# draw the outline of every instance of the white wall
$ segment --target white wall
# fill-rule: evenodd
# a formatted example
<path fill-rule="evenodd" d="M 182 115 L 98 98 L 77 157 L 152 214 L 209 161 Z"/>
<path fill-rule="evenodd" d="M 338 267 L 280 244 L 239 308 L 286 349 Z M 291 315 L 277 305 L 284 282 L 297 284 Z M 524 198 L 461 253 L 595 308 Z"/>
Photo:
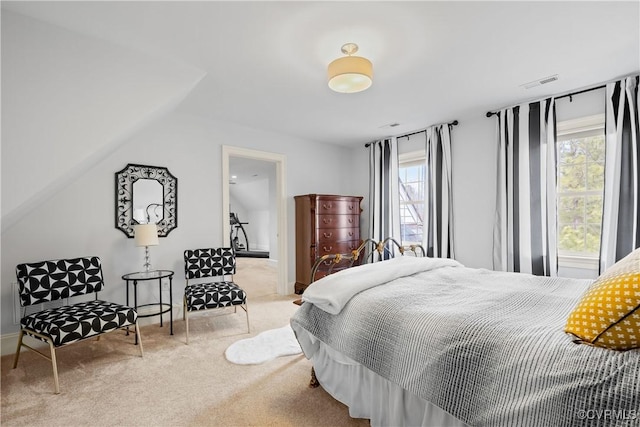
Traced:
<path fill-rule="evenodd" d="M 276 234 L 277 227 L 273 229 L 270 228 L 269 207 L 271 198 L 276 196 L 270 190 L 270 178 L 268 178 L 242 183 L 238 183 L 230 186 L 230 199 L 235 202 L 231 203 L 232 208 L 240 203 L 243 207 L 242 211 L 237 212 L 239 216 L 240 221 L 246 223 L 243 227 L 247 235 L 250 250 L 256 250 L 269 251 L 270 241 L 270 234 Z M 241 243 L 245 244 L 244 237 L 240 231 L 238 235 Z"/>
<path fill-rule="evenodd" d="M 249 234 L 248 232 L 249 246 L 250 250 L 266 251 L 270 251 L 269 242 L 270 231 L 269 227 L 270 223 L 269 210 L 261 210 L 259 211 L 251 211 L 248 217 L 248 221 L 251 226 Z"/>
<path fill-rule="evenodd" d="M 454 232 L 456 259 L 468 267 L 492 269 L 492 239 L 496 191 L 496 167 L 497 145 L 495 138 L 495 118 L 485 118 L 485 112 L 478 112 L 477 116 L 459 118 L 459 125 L 452 129 L 452 176 L 454 213 Z"/>
<path fill-rule="evenodd" d="M 99 162 L 138 129 L 176 106 L 205 74 L 191 66 L 161 60 L 100 40 L 84 36 L 4 10 L 2 16 L 2 228 L 8 227 L 40 203 L 43 198 L 50 196 Z M 19 177 L 20 187 L 14 184 Z"/>
<path fill-rule="evenodd" d="M 151 260 L 155 268 L 171 269 L 176 272 L 173 287 L 174 302 L 179 302 L 184 284 L 182 252 L 189 248 L 220 245 L 223 240 L 221 210 L 222 185 L 220 168 L 222 144 L 286 154 L 287 162 L 289 261 L 288 281 L 292 286 L 294 275 L 294 212 L 293 195 L 314 192 L 340 193 L 345 191 L 344 182 L 348 182 L 347 158 L 350 151 L 336 146 L 322 146 L 308 141 L 178 114 L 170 114 L 137 134 L 96 166 L 29 213 L 2 234 L 2 334 L 13 332 L 18 328 L 12 322 L 13 302 L 11 296 L 11 283 L 15 281 L 15 265 L 23 262 L 98 254 L 102 259 L 107 288 L 101 295 L 106 299 L 123 303 L 125 299 L 124 283 L 120 278 L 123 274 L 142 269 L 144 251 L 134 246 L 133 241 L 114 227 L 114 212 L 115 200 L 114 173 L 130 162 L 165 167 L 178 179 L 178 227 L 165 238 L 161 238 L 159 246 L 151 247 Z M 325 174 L 313 174 L 307 166 L 309 157 L 324 166 Z M 155 297 L 141 292 L 141 299 Z"/>
<path fill-rule="evenodd" d="M 475 115 L 464 117 L 455 117 L 460 124 L 452 128 L 452 171 L 454 215 L 454 234 L 456 259 L 468 267 L 492 269 L 493 227 L 495 209 L 497 144 L 496 135 L 496 117 L 487 118 L 484 111 L 479 111 Z M 569 97 L 557 100 L 557 121 L 602 113 L 604 106 L 604 88 L 574 96 L 571 102 Z M 352 149 L 354 169 L 358 178 L 353 180 L 356 185 L 352 193 L 364 195 L 362 226 L 363 233 L 366 237 L 368 222 L 368 150 L 363 147 Z M 399 139 L 399 153 L 417 151 L 425 140 L 416 136 L 409 139 L 403 138 Z M 576 268 L 560 268 L 559 275 L 567 277 L 592 278 L 597 276 L 597 272 Z"/>
<path fill-rule="evenodd" d="M 114 226 L 115 199 L 114 174 L 130 162 L 165 167 L 178 179 L 178 227 L 150 249 L 153 268 L 173 269 L 176 273 L 173 284 L 174 303 L 179 303 L 184 285 L 182 253 L 188 248 L 222 244 L 222 207 L 221 156 L 222 144 L 284 154 L 287 160 L 288 278 L 293 293 L 294 268 L 294 195 L 314 192 L 345 193 L 350 178 L 348 161 L 351 150 L 282 135 L 175 113 L 175 108 L 201 76 L 197 70 L 151 60 L 140 53 L 68 32 L 3 10 L 2 19 L 2 213 L 0 300 L 0 332 L 4 335 L 19 330 L 13 319 L 15 303 L 12 294 L 16 264 L 24 262 L 93 255 L 102 257 L 106 288 L 100 297 L 122 303 L 126 301 L 122 274 L 142 269 L 144 252 Z M 157 297 L 141 287 L 140 300 L 153 302 Z M 322 172 L 308 166 L 322 164 Z"/>
<path fill-rule="evenodd" d="M 452 177 L 454 192 L 453 198 L 454 208 L 454 232 L 456 259 L 469 267 L 492 268 L 492 230 L 495 199 L 495 169 L 496 145 L 494 136 L 495 122 L 485 117 L 482 111 L 476 116 L 464 118 L 456 117 L 460 123 L 452 129 Z M 361 225 L 364 238 L 368 237 L 368 159 L 369 151 L 363 145 L 352 150 L 352 170 L 354 174 L 352 195 L 365 195 L 362 205 L 363 209 Z M 425 138 L 417 134 L 409 139 L 399 139 L 399 153 L 422 150 Z"/>
<path fill-rule="evenodd" d="M 268 209 L 269 215 L 269 230 L 276 230 L 276 232 L 271 232 L 269 235 L 269 258 L 272 260 L 278 261 L 279 254 L 276 248 L 278 248 L 278 208 L 276 171 L 272 170 L 269 174 L 269 205 Z M 295 250 L 295 247 L 289 247 L 290 252 Z M 292 217 L 288 217 L 290 222 Z M 295 219 L 293 216 L 293 221 L 295 224 Z"/>
<path fill-rule="evenodd" d="M 595 90 L 586 92 L 574 96 L 561 98 L 556 101 L 556 117 L 557 121 L 562 121 L 574 119 L 581 117 L 605 113 L 605 88 Z"/>
<path fill-rule="evenodd" d="M 244 205 L 241 200 L 233 196 L 230 191 L 229 198 L 229 202 L 230 208 L 229 212 L 236 214 L 243 222 L 245 221 L 241 219 L 247 217 L 247 211 Z M 244 240 L 244 236 L 243 238 L 242 233 L 239 229 L 237 234 L 242 243 Z M 232 226 L 230 230 L 233 237 L 236 235 L 236 228 Z"/>

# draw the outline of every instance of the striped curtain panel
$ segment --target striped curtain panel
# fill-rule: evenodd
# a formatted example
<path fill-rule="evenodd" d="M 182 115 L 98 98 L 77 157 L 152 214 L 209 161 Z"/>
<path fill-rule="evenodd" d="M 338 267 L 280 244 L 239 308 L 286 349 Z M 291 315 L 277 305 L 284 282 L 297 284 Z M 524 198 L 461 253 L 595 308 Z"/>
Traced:
<path fill-rule="evenodd" d="M 497 115 L 498 151 L 498 171 L 496 205 L 496 214 L 494 226 L 493 265 L 495 270 L 529 273 L 544 276 L 557 276 L 556 152 L 555 135 L 555 102 L 552 97 L 543 101 L 525 104 L 500 111 Z"/>
<path fill-rule="evenodd" d="M 396 137 L 374 142 L 369 145 L 370 154 L 369 159 L 369 224 L 368 237 L 379 242 L 390 236 L 400 242 L 400 218 L 399 195 L 398 153 Z"/>
<path fill-rule="evenodd" d="M 605 169 L 604 202 L 600 257 L 600 267 L 601 273 L 640 246 L 640 225 L 639 202 L 640 194 L 638 170 L 640 159 L 638 144 L 640 139 L 638 93 L 639 76 L 631 76 L 606 86 L 606 102 L 605 125 L 606 138 Z"/>
<path fill-rule="evenodd" d="M 451 138 L 450 125 L 444 124 L 430 127 L 426 130 L 426 166 L 427 174 L 425 210 L 423 232 L 423 245 L 427 252 L 427 256 L 433 257 L 454 258 L 453 219 L 452 186 Z"/>

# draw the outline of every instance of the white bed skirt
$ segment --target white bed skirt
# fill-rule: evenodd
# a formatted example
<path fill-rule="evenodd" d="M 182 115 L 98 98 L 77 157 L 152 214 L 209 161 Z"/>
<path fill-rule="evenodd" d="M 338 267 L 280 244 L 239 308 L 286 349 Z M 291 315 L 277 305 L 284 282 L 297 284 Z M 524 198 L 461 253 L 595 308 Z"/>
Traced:
<path fill-rule="evenodd" d="M 379 375 L 328 346 L 307 331 L 296 325 L 292 325 L 305 356 L 312 361 L 316 376 L 322 387 L 337 400 L 348 406 L 350 417 L 369 419 L 372 426 L 423 426 L 458 427 L 467 425 L 442 409 L 389 381 Z"/>

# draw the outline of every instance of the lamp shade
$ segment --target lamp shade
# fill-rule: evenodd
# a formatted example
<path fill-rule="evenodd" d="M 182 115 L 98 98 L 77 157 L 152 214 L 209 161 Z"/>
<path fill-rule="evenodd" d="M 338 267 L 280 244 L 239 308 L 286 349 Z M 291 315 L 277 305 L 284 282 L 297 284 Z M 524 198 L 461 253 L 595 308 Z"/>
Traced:
<path fill-rule="evenodd" d="M 373 69 L 372 63 L 366 58 L 355 56 L 346 56 L 335 60 L 330 63 L 328 67 L 328 84 L 331 89 L 337 92 L 344 93 L 356 93 L 367 89 L 372 85 Z"/>
<path fill-rule="evenodd" d="M 159 242 L 157 230 L 157 226 L 154 222 L 150 224 L 140 224 L 134 225 L 134 240 L 136 246 L 152 246 L 159 245 Z"/>
<path fill-rule="evenodd" d="M 353 56 L 358 50 L 358 45 L 354 43 L 347 43 L 342 46 L 341 51 L 348 56 L 337 59 L 331 62 L 328 67 L 328 84 L 331 89 L 337 92 L 344 93 L 356 93 L 367 89 L 372 85 L 373 71 L 373 67 L 371 61 L 363 57 Z"/>

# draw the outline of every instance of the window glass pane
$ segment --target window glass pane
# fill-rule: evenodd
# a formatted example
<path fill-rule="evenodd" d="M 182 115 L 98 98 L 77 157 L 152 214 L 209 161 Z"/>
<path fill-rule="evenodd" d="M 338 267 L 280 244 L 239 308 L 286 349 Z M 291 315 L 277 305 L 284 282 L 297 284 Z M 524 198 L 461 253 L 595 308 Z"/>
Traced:
<path fill-rule="evenodd" d="M 584 225 L 565 225 L 561 226 L 559 240 L 559 249 L 566 252 L 577 253 L 585 252 L 585 229 Z"/>
<path fill-rule="evenodd" d="M 604 163 L 589 163 L 587 165 L 586 190 L 597 190 L 602 191 L 604 187 Z"/>
<path fill-rule="evenodd" d="M 584 223 L 584 208 L 585 196 L 560 196 L 558 202 L 558 219 L 559 223 L 564 224 L 575 225 Z"/>
<path fill-rule="evenodd" d="M 419 203 L 415 204 L 409 204 L 401 206 L 401 237 L 403 244 L 414 243 L 422 243 L 422 231 L 423 227 L 422 214 L 422 210 L 424 207 L 424 203 Z"/>
<path fill-rule="evenodd" d="M 425 191 L 426 167 L 423 161 L 415 161 L 401 163 L 399 170 L 400 204 L 401 236 L 402 244 L 418 243 L 422 243 L 423 218 Z"/>
<path fill-rule="evenodd" d="M 559 168 L 558 187 L 560 191 L 584 191 L 586 186 L 585 164 L 583 163 L 574 164 L 566 164 L 560 167 Z"/>
<path fill-rule="evenodd" d="M 412 182 L 405 184 L 405 187 L 407 195 L 407 200 L 413 200 L 411 201 L 420 200 L 424 200 L 424 184 L 423 180 L 418 182 Z"/>
<path fill-rule="evenodd" d="M 558 142 L 559 158 L 561 164 L 575 164 L 576 162 L 580 163 L 584 163 L 584 156 L 585 152 L 584 143 L 581 139 L 569 139 Z"/>
<path fill-rule="evenodd" d="M 604 134 L 599 136 L 586 138 L 587 154 L 588 152 L 587 160 L 591 162 L 598 162 L 604 164 L 605 154 L 605 147 Z"/>
<path fill-rule="evenodd" d="M 561 255 L 572 255 L 597 257 L 599 253 L 604 181 L 604 160 L 605 140 L 603 130 L 595 130 L 591 132 L 573 133 L 568 128 L 565 135 L 559 138 L 558 145 L 558 183 L 557 205 L 558 213 L 558 250 Z"/>
<path fill-rule="evenodd" d="M 419 167 L 413 166 L 415 167 L 410 167 L 406 169 L 406 176 L 405 181 L 408 182 L 414 182 L 418 180 L 419 180 Z"/>
<path fill-rule="evenodd" d="M 592 195 L 586 197 L 586 223 L 591 224 L 595 224 L 600 225 L 601 223 L 603 204 L 603 195 Z"/>

